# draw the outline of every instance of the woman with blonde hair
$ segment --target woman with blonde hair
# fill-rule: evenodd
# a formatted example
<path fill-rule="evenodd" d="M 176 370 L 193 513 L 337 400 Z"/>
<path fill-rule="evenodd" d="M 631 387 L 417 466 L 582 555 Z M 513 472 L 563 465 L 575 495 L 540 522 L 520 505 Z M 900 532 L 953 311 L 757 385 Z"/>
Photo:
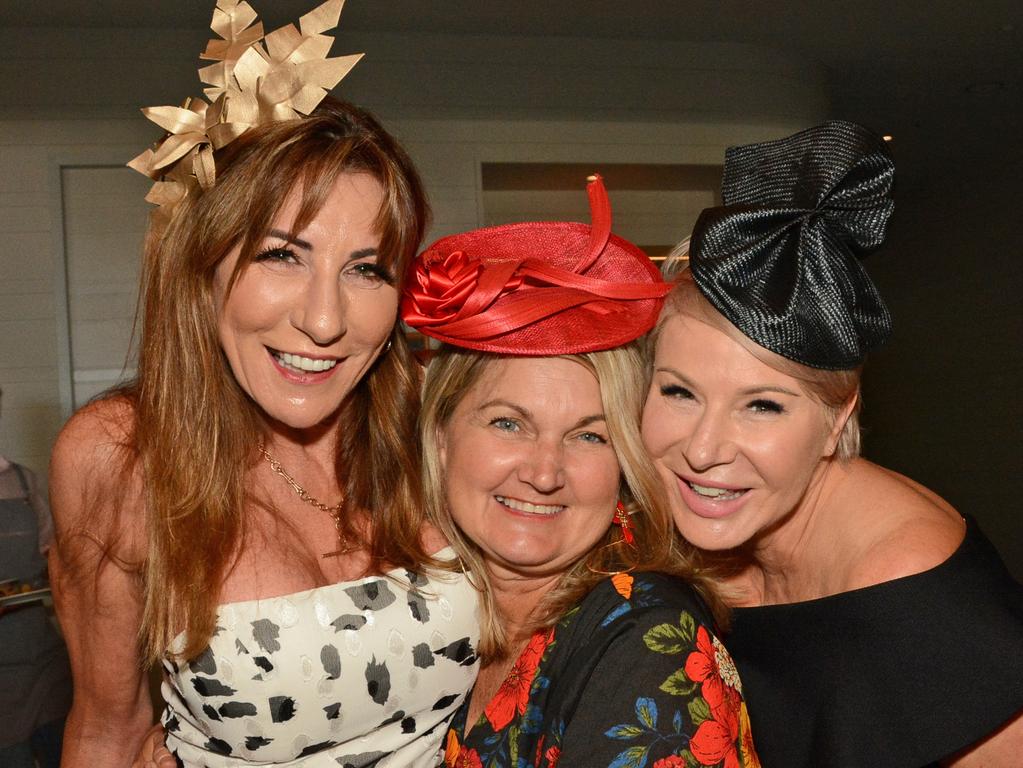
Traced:
<path fill-rule="evenodd" d="M 893 768 L 1019 765 L 1023 732 L 1023 588 L 1012 579 L 975 522 L 918 483 L 859 457 L 860 374 L 865 355 L 890 335 L 891 315 L 857 258 L 881 244 L 892 207 L 890 195 L 894 166 L 884 141 L 858 125 L 833 121 L 781 140 L 731 149 L 725 158 L 724 206 L 703 211 L 687 247 L 688 267 L 680 273 L 652 339 L 652 380 L 643 418 L 643 438 L 665 482 L 678 529 L 718 570 L 736 608 L 728 641 L 743 679 L 759 751 L 766 765 Z"/>
<path fill-rule="evenodd" d="M 420 181 L 406 153 L 375 119 L 360 109 L 323 96 L 354 62 L 324 58 L 341 3 L 333 0 L 264 39 L 248 4 L 220 1 L 212 27 L 222 35 L 203 54 L 220 62 L 201 71 L 216 101 L 148 111 L 170 134 L 134 163 L 158 180 L 149 198 L 161 204 L 147 238 L 142 282 L 139 362 L 136 380 L 80 410 L 66 425 L 54 450 L 51 485 L 58 536 L 52 562 L 57 604 L 71 655 L 76 694 L 65 734 L 64 766 L 122 766 L 129 763 L 152 719 L 145 668 L 162 662 L 168 747 L 184 765 L 433 765 L 448 720 L 475 676 L 476 593 L 459 572 L 444 571 L 445 540 L 423 517 L 415 433 L 419 386 L 417 367 L 396 321 L 400 279 L 424 232 L 428 212 Z"/>
<path fill-rule="evenodd" d="M 445 758 L 449 767 L 490 766 L 758 766 L 738 677 L 726 650 L 717 639 L 713 592 L 693 561 L 692 551 L 676 538 L 662 488 L 640 442 L 639 418 L 646 382 L 642 355 L 636 339 L 654 324 L 666 288 L 648 258 L 636 247 L 610 233 L 610 209 L 601 179 L 592 178 L 589 187 L 593 226 L 560 222 L 514 224 L 455 235 L 438 241 L 416 259 L 406 283 L 401 315 L 408 324 L 445 343 L 427 369 L 421 422 L 427 510 L 457 551 L 482 596 L 481 672 L 469 699 L 451 725 Z"/>

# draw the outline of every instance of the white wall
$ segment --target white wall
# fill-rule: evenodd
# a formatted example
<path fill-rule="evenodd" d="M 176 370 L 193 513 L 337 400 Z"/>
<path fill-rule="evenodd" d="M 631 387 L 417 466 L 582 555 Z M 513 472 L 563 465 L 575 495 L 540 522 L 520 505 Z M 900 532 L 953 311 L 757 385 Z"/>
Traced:
<path fill-rule="evenodd" d="M 338 93 L 374 110 L 406 144 L 423 174 L 436 215 L 430 238 L 482 224 L 479 163 L 505 161 L 672 163 L 720 164 L 726 145 L 786 134 L 827 114 L 825 75 L 814 66 L 781 52 L 737 45 L 692 46 L 562 39 L 511 39 L 406 36 L 343 37 L 334 53 L 365 50 L 367 55 Z M 5 391 L 0 427 L 0 452 L 44 473 L 52 440 L 70 409 L 70 358 L 68 338 L 63 167 L 114 167 L 128 160 L 160 134 L 138 114 L 139 106 L 175 103 L 200 91 L 193 67 L 209 33 L 204 31 L 0 29 L 0 105 L 0 319 L 0 386 Z M 109 268 L 101 243 L 96 240 L 97 275 Z M 89 261 L 87 252 L 74 254 L 78 271 Z"/>

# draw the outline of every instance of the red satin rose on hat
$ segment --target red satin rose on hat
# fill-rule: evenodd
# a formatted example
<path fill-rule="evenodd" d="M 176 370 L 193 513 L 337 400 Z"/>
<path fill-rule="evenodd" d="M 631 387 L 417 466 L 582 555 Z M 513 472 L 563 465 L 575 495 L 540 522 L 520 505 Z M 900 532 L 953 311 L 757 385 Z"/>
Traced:
<path fill-rule="evenodd" d="M 426 252 L 416 264 L 413 280 L 405 291 L 409 304 L 404 308 L 406 312 L 415 313 L 422 324 L 427 325 L 442 323 L 452 319 L 463 307 L 478 285 L 484 267 L 480 260 L 469 256 L 459 249 L 445 256 L 435 251 Z"/>
<path fill-rule="evenodd" d="M 671 290 L 640 248 L 610 233 L 611 213 L 606 191 L 599 177 L 592 177 L 587 189 L 590 198 L 592 225 L 568 222 L 529 222 L 484 228 L 439 239 L 411 263 L 405 277 L 400 316 L 407 325 L 429 337 L 462 348 L 500 354 L 529 355 L 559 355 L 609 349 L 636 339 L 654 325 L 665 295 Z"/>

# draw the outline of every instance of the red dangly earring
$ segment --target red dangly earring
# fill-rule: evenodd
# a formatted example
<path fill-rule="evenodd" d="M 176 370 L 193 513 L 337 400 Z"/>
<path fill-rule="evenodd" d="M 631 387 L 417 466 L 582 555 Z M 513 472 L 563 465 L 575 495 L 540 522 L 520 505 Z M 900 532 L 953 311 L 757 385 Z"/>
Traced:
<path fill-rule="evenodd" d="M 631 546 L 635 546 L 635 540 L 632 523 L 623 503 L 618 500 L 613 520 L 613 524 L 617 525 L 620 527 L 624 541 Z"/>

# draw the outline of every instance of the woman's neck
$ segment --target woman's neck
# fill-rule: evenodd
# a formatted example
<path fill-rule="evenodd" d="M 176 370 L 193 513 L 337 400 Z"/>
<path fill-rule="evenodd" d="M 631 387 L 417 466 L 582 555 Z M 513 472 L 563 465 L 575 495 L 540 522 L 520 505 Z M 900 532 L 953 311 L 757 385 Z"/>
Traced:
<path fill-rule="evenodd" d="M 824 596 L 829 593 L 827 582 L 828 566 L 838 554 L 840 531 L 836 524 L 833 506 L 830 502 L 835 492 L 846 479 L 849 467 L 833 460 L 821 464 L 796 507 L 782 520 L 760 533 L 750 542 L 739 550 L 724 554 L 721 559 L 725 572 L 725 588 L 734 593 L 734 605 L 751 606 L 797 602 Z"/>
<path fill-rule="evenodd" d="M 528 640 L 532 633 L 532 627 L 535 620 L 535 611 L 543 599 L 558 584 L 561 574 L 527 577 L 507 572 L 502 569 L 490 568 L 488 574 L 495 607 L 502 622 L 512 648 Z"/>

